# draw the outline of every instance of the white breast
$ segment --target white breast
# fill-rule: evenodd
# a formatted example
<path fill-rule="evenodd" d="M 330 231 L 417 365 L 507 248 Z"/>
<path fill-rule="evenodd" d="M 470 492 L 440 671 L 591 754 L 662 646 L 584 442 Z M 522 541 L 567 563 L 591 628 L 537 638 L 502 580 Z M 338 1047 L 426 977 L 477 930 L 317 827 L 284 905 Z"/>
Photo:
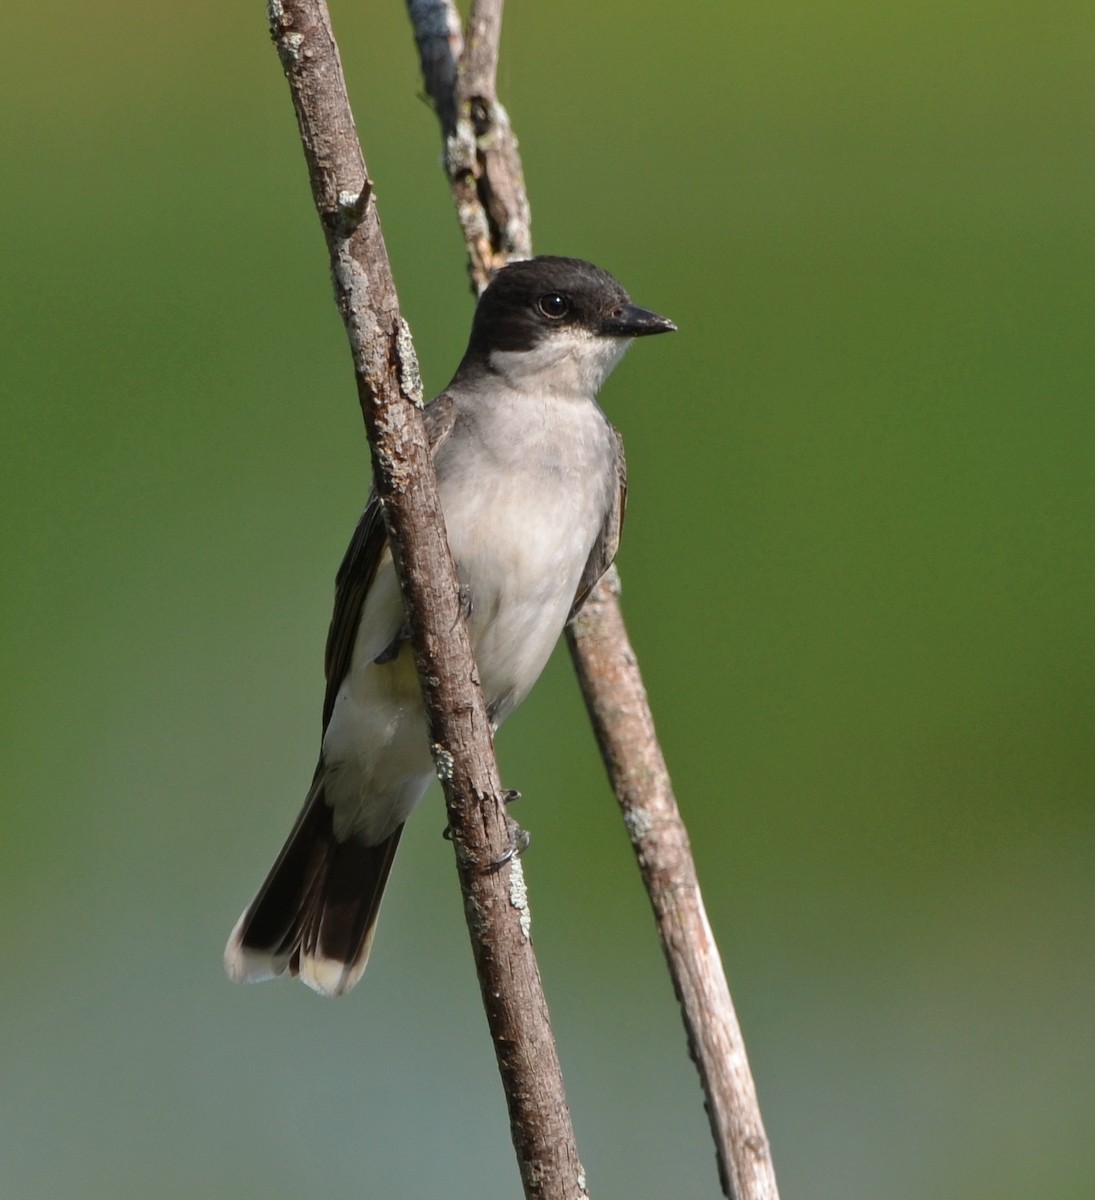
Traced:
<path fill-rule="evenodd" d="M 538 678 L 560 634 L 617 485 L 614 435 L 594 401 L 504 393 L 486 399 L 457 396 L 458 425 L 437 451 L 438 482 L 450 545 L 471 604 L 470 631 L 484 694 L 496 725 L 523 699 Z M 367 598 L 349 672 L 340 689 L 324 740 L 327 802 L 332 805 L 338 837 L 360 834 L 369 843 L 379 842 L 408 818 L 434 775 L 413 657 L 406 646 L 394 661 L 375 662 L 403 623 L 402 607 L 391 558 L 385 554 Z"/>
<path fill-rule="evenodd" d="M 454 457 L 438 459 L 441 494 L 450 543 L 463 584 L 468 588 L 472 606 L 470 628 L 486 699 L 498 722 L 523 699 L 540 674 L 563 627 L 592 547 L 602 528 L 615 480 L 614 441 L 606 420 L 593 401 L 526 395 L 493 400 L 487 422 L 473 413 L 467 432 L 475 436 L 454 438 Z"/>

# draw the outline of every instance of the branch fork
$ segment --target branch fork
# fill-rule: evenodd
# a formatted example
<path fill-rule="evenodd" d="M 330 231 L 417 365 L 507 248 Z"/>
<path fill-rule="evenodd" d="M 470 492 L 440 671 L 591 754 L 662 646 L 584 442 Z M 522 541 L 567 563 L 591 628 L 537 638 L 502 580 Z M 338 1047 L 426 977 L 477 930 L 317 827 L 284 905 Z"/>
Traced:
<path fill-rule="evenodd" d="M 404 595 L 439 778 L 442 782 L 481 990 L 509 1109 L 515 1151 L 527 1200 L 587 1200 L 586 1181 L 578 1156 L 539 972 L 531 947 L 527 893 L 493 753 L 492 734 L 472 656 L 421 413 L 421 381 L 410 335 L 400 313 L 372 187 L 357 137 L 325 0 L 268 0 L 271 29 L 290 87 L 316 206 L 327 241 L 336 299 L 346 327 L 379 495 Z M 605 577 L 566 633 L 596 733 L 647 886 L 706 1097 L 723 1190 L 733 1200 L 778 1200 L 774 1175 L 740 1033 L 634 655 L 623 625 L 613 577 Z M 475 0 L 464 41 L 453 0 L 408 0 L 426 86 L 441 122 L 447 171 L 468 253 L 470 279 L 478 292 L 505 260 L 531 256 L 530 214 L 515 137 L 494 89 L 503 0 Z"/>

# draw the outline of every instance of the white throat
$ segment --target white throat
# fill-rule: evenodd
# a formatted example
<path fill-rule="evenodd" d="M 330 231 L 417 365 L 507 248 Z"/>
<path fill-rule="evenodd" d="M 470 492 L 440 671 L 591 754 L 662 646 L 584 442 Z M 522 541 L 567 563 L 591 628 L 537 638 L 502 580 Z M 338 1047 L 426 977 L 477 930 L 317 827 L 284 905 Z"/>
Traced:
<path fill-rule="evenodd" d="M 566 328 L 553 331 L 531 350 L 515 351 L 492 350 L 489 359 L 490 365 L 514 391 L 590 399 L 594 397 L 632 343 L 630 338 L 599 336 L 585 330 Z"/>

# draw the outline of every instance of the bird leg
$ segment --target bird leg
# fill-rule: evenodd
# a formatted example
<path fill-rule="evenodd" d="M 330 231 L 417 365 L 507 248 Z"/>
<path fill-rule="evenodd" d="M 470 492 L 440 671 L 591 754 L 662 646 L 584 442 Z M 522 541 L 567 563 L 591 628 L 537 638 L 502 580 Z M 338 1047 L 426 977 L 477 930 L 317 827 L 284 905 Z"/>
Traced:
<path fill-rule="evenodd" d="M 532 836 L 509 818 L 507 813 L 510 837 L 510 844 L 503 856 L 491 863 L 492 869 L 496 869 L 510 860 L 516 853 L 520 853 L 527 849 Z M 521 793 L 514 789 L 507 789 L 500 795 L 503 802 L 507 807 L 521 798 Z M 442 838 L 451 841 L 453 836 L 451 826 L 446 825 L 442 831 Z"/>

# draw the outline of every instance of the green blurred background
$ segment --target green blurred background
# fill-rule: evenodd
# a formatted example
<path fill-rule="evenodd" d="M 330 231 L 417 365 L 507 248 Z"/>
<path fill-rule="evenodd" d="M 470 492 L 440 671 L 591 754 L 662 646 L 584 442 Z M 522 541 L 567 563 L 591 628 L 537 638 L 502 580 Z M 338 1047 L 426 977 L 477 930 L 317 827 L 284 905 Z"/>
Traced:
<path fill-rule="evenodd" d="M 593 257 L 681 327 L 676 338 L 636 346 L 603 395 L 628 444 L 632 497 L 622 565 L 625 605 L 745 1030 L 785 1198 L 1088 1198 L 1095 1193 L 1095 838 L 1092 320 L 1095 12 L 1089 3 L 589 4 L 511 4 L 499 84 L 522 141 L 538 250 Z M 0 993 L 0 1195 L 18 1200 L 172 1197 L 513 1197 L 518 1189 L 499 1086 L 474 983 L 439 794 L 433 792 L 404 843 L 369 973 L 348 1000 L 327 1004 L 297 985 L 234 989 L 220 973 L 223 939 L 276 852 L 305 792 L 318 743 L 322 653 L 335 570 L 367 488 L 365 443 L 289 101 L 260 5 L 104 3 L 15 6 L 4 18 L 2 221 L 4 748 L 0 882 L 6 957 Z M 564 654 L 499 740 L 505 780 L 521 790 L 536 938 L 594 1197 L 716 1196 L 705 1115 L 651 922 Z M 431 393 L 444 386 L 462 350 L 470 312 L 460 245 L 402 6 L 337 3 L 333 12 L 397 278 Z"/>

